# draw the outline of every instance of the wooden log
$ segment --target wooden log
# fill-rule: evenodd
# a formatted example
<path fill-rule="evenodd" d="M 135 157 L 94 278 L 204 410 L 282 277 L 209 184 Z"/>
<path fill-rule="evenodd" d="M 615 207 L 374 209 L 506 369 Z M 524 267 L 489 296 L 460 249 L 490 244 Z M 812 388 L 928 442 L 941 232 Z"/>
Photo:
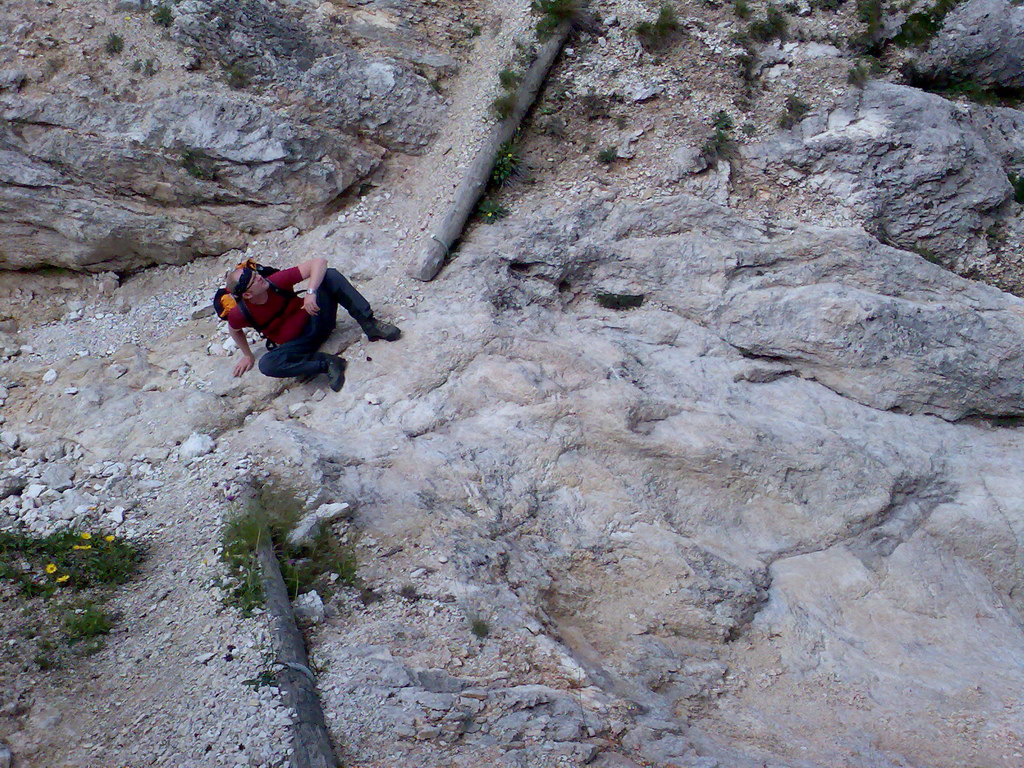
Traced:
<path fill-rule="evenodd" d="M 272 619 L 272 641 L 280 669 L 277 674 L 277 680 L 286 704 L 294 710 L 296 719 L 292 731 L 292 754 L 290 764 L 292 768 L 338 768 L 338 762 L 330 739 L 316 687 L 316 680 L 309 666 L 304 639 L 296 624 L 289 596 L 282 577 L 269 532 L 264 529 L 257 551 L 258 558 L 261 568 L 266 607 Z"/>
<path fill-rule="evenodd" d="M 565 42 L 572 27 L 571 20 L 560 24 L 540 47 L 536 58 L 523 77 L 516 94 L 514 106 L 510 114 L 493 129 L 479 150 L 456 191 L 454 201 L 431 235 L 431 241 L 417 263 L 409 271 L 411 276 L 422 281 L 432 280 L 439 273 L 449 252 L 462 233 L 468 220 L 485 190 L 492 173 L 497 153 L 502 144 L 512 139 L 523 118 L 533 103 L 551 67 Z"/>

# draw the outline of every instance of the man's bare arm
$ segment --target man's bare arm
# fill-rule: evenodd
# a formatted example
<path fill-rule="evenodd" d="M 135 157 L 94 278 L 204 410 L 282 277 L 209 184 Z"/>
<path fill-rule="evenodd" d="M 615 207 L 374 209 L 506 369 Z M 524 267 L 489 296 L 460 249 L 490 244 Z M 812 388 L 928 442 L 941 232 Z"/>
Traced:
<path fill-rule="evenodd" d="M 303 279 L 308 279 L 308 291 L 303 301 L 303 308 L 309 315 L 315 315 L 319 313 L 319 307 L 317 303 L 315 294 L 323 279 L 327 268 L 327 261 L 323 258 L 313 258 L 297 266 Z"/>
<path fill-rule="evenodd" d="M 234 377 L 239 377 L 252 368 L 255 362 L 254 356 L 251 350 L 246 337 L 244 331 L 239 329 L 229 328 L 229 334 L 232 339 L 241 352 L 243 356 L 234 366 L 233 373 Z"/>

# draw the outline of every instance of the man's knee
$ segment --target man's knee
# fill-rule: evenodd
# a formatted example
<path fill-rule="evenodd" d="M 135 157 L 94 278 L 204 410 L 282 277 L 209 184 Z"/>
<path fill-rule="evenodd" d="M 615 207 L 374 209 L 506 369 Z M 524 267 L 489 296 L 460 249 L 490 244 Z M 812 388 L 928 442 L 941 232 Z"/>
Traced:
<path fill-rule="evenodd" d="M 270 377 L 281 377 L 277 368 L 280 356 L 274 355 L 273 352 L 268 352 L 261 357 L 258 361 L 258 370 L 264 375 Z"/>

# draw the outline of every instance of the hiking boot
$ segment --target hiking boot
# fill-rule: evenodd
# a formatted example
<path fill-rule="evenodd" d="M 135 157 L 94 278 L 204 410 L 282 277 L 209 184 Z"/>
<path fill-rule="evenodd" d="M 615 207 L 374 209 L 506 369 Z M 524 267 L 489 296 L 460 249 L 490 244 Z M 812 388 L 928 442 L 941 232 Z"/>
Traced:
<path fill-rule="evenodd" d="M 397 340 L 401 335 L 401 331 L 397 326 L 372 318 L 359 324 L 370 341 L 382 339 L 389 342 Z"/>
<path fill-rule="evenodd" d="M 347 364 L 343 358 L 335 355 L 326 355 L 327 359 L 327 375 L 330 388 L 335 392 L 339 392 L 342 388 L 345 382 L 345 372 Z"/>

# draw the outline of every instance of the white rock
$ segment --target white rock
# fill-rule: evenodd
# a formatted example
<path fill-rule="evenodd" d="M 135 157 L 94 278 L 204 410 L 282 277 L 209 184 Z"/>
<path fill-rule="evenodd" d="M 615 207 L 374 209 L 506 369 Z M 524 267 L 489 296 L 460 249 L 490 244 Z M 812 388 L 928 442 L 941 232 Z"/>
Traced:
<path fill-rule="evenodd" d="M 294 403 L 288 406 L 288 415 L 292 418 L 301 418 L 309 413 L 309 405 L 305 402 L 297 402 L 299 403 Z"/>
<path fill-rule="evenodd" d="M 299 521 L 287 537 L 288 543 L 293 546 L 299 546 L 310 543 L 315 539 L 322 524 L 336 519 L 349 509 L 350 505 L 346 503 L 332 503 L 322 505 L 316 510 Z"/>
<path fill-rule="evenodd" d="M 54 369 L 49 369 L 43 376 L 42 380 L 44 384 L 50 384 L 56 381 L 58 377 L 57 371 Z"/>
<path fill-rule="evenodd" d="M 293 602 L 293 608 L 297 619 L 313 624 L 318 624 L 324 619 L 324 605 L 322 600 L 318 593 L 314 590 L 301 595 Z"/>
<path fill-rule="evenodd" d="M 214 450 L 216 444 L 213 438 L 208 435 L 193 432 L 179 447 L 179 460 L 186 461 L 208 454 Z"/>
<path fill-rule="evenodd" d="M 45 485 L 37 483 L 32 483 L 22 493 L 22 498 L 33 499 L 38 498 L 46 489 Z"/>

